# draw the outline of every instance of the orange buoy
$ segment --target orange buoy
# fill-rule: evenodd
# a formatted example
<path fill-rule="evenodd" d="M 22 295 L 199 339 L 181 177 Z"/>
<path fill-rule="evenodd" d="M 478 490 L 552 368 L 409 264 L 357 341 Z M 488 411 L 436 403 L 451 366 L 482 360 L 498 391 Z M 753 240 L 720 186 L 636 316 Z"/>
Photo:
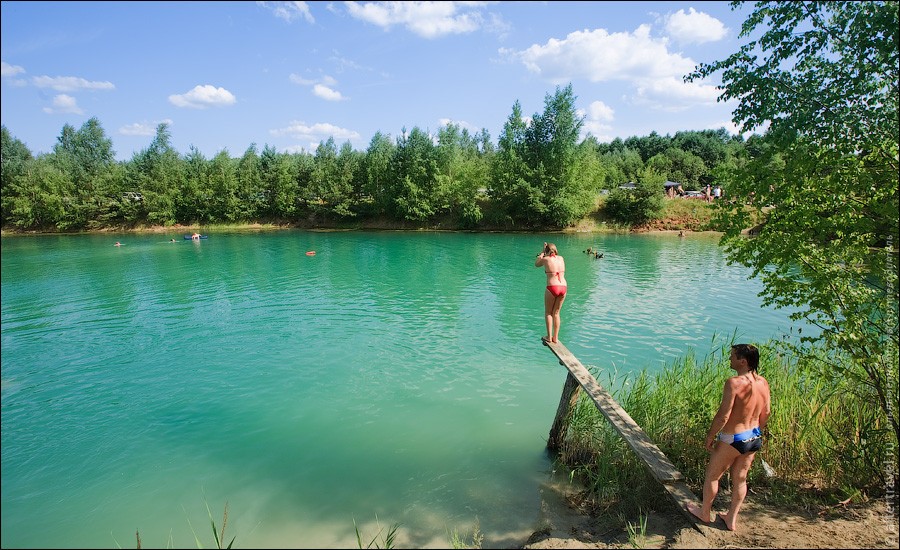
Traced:
<path fill-rule="evenodd" d="M 308 256 L 313 256 L 317 253 L 314 251 L 307 251 L 306 254 Z"/>

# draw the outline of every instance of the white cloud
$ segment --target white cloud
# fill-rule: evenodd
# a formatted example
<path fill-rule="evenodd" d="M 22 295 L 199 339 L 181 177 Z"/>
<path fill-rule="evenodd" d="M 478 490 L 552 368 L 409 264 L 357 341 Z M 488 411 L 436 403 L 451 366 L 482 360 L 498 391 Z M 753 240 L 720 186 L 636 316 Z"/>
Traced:
<path fill-rule="evenodd" d="M 26 72 L 23 67 L 9 64 L 5 62 L 0 62 L 0 76 L 5 84 L 18 87 L 27 86 L 27 80 L 16 78 L 16 75 L 21 74 Z"/>
<path fill-rule="evenodd" d="M 188 92 L 184 94 L 178 94 L 170 95 L 168 99 L 174 106 L 200 109 L 204 109 L 208 107 L 219 107 L 231 105 L 236 102 L 235 96 L 227 90 L 221 87 L 217 87 L 210 85 L 198 85 Z"/>
<path fill-rule="evenodd" d="M 686 14 L 683 9 L 666 16 L 665 28 L 670 37 L 681 43 L 688 44 L 692 43 L 697 44 L 718 41 L 725 37 L 728 30 L 721 21 L 703 12 L 697 12 L 692 6 Z"/>
<path fill-rule="evenodd" d="M 286 136 L 299 140 L 303 140 L 315 143 L 326 140 L 330 137 L 334 138 L 336 142 L 359 139 L 360 135 L 358 132 L 333 125 L 329 123 L 316 123 L 310 126 L 301 121 L 292 121 L 287 127 L 270 130 L 270 134 L 277 137 Z"/>
<path fill-rule="evenodd" d="M 294 83 L 301 85 L 308 86 L 312 86 L 318 82 L 315 80 L 309 80 L 305 79 L 299 75 L 292 73 L 289 76 L 289 80 Z"/>
<path fill-rule="evenodd" d="M 640 80 L 636 81 L 636 94 L 630 98 L 634 104 L 646 106 L 658 110 L 673 112 L 678 112 L 697 105 L 708 105 L 715 104 L 717 98 L 722 92 L 714 86 L 703 82 L 686 83 L 680 78 L 668 77 L 666 78 Z"/>
<path fill-rule="evenodd" d="M 334 90 L 324 85 L 320 84 L 315 84 L 312 90 L 314 95 L 323 99 L 330 101 L 340 101 L 345 99 L 340 92 Z"/>
<path fill-rule="evenodd" d="M 586 138 L 588 134 L 592 135 L 601 143 L 612 141 L 614 137 L 612 134 L 613 127 L 596 120 L 586 120 L 582 128 L 580 136 L 582 140 Z"/>
<path fill-rule="evenodd" d="M 314 23 L 315 20 L 310 11 L 309 7 L 305 1 L 286 1 L 282 2 L 276 1 L 271 2 L 265 1 L 258 1 L 257 5 L 270 9 L 276 17 L 283 19 L 288 22 L 292 22 L 295 19 L 302 17 L 309 23 Z"/>
<path fill-rule="evenodd" d="M 115 89 L 114 85 L 107 81 L 91 81 L 78 77 L 58 77 L 41 76 L 32 78 L 32 83 L 39 88 L 50 88 L 57 91 L 68 92 L 83 90 L 110 90 Z"/>
<path fill-rule="evenodd" d="M 653 107 L 677 110 L 697 103 L 714 104 L 719 93 L 713 86 L 700 82 L 687 84 L 682 81 L 684 75 L 692 71 L 697 64 L 692 59 L 669 51 L 667 39 L 651 38 L 649 25 L 641 25 L 632 33 L 625 32 L 609 33 L 603 29 L 576 31 L 561 39 L 550 39 L 544 44 L 536 44 L 520 51 L 501 49 L 499 54 L 524 64 L 528 70 L 541 76 L 557 86 L 581 79 L 593 82 L 622 81 L 632 84 L 635 95 L 632 101 Z"/>
<path fill-rule="evenodd" d="M 614 120 L 614 110 L 603 102 L 598 100 L 591 103 L 588 107 L 587 111 L 578 110 L 576 114 L 584 119 L 580 137 L 584 139 L 589 133 L 600 141 L 608 141 L 612 139 L 610 135 L 612 131 L 612 126 L 605 123 Z"/>
<path fill-rule="evenodd" d="M 21 73 L 26 72 L 24 68 L 20 66 L 10 64 L 4 61 L 0 63 L 0 75 L 3 78 L 9 78 Z"/>
<path fill-rule="evenodd" d="M 465 129 L 469 131 L 470 135 L 480 132 L 480 129 L 474 126 L 466 121 L 459 120 L 455 120 L 450 118 L 440 118 L 438 121 L 441 127 L 446 127 L 449 123 L 460 127 L 460 129 Z"/>
<path fill-rule="evenodd" d="M 614 118 L 614 110 L 603 102 L 598 100 L 591 103 L 588 107 L 586 115 L 590 120 L 605 121 L 612 121 Z"/>
<path fill-rule="evenodd" d="M 395 1 L 383 2 L 361 2 L 351 1 L 345 3 L 348 13 L 353 17 L 373 24 L 388 30 L 395 25 L 403 26 L 416 35 L 426 38 L 434 38 L 449 34 L 460 34 L 473 32 L 485 26 L 482 14 L 477 9 L 486 5 L 482 2 L 454 2 L 450 1 L 430 2 Z M 496 26 L 497 22 L 492 21 L 491 24 Z M 469 11 L 461 11 L 466 7 Z"/>
<path fill-rule="evenodd" d="M 47 107 L 43 108 L 43 111 L 48 114 L 83 114 L 83 110 L 77 105 L 77 101 L 75 98 L 65 94 L 59 94 L 53 98 L 52 107 Z"/>
<path fill-rule="evenodd" d="M 311 86 L 313 95 L 328 101 L 340 101 L 348 99 L 338 91 L 333 88 L 337 85 L 337 80 L 330 76 L 326 75 L 317 80 L 315 79 L 306 79 L 299 75 L 293 73 L 288 77 L 291 82 L 304 86 Z"/>
<path fill-rule="evenodd" d="M 133 136 L 154 136 L 156 132 L 159 123 L 165 123 L 170 126 L 174 123 L 171 119 L 165 119 L 155 123 L 133 123 L 119 128 L 118 132 L 120 135 Z"/>

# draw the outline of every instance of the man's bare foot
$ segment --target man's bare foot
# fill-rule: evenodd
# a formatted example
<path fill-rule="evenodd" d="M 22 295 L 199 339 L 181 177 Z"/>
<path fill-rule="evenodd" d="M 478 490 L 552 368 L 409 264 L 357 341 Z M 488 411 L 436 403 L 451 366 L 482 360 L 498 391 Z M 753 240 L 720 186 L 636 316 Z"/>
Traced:
<path fill-rule="evenodd" d="M 550 337 L 544 336 L 545 337 L 541 337 L 542 342 L 543 342 L 546 344 L 548 344 L 552 342 L 552 340 Z"/>
<path fill-rule="evenodd" d="M 717 519 L 721 519 L 725 526 L 729 531 L 735 531 L 735 522 L 729 522 L 727 515 L 722 513 L 717 513 Z"/>
<path fill-rule="evenodd" d="M 692 503 L 688 503 L 686 506 L 687 510 L 700 521 L 703 523 L 710 523 L 710 519 L 708 515 L 705 519 L 703 516 L 702 509 L 698 507 Z"/>

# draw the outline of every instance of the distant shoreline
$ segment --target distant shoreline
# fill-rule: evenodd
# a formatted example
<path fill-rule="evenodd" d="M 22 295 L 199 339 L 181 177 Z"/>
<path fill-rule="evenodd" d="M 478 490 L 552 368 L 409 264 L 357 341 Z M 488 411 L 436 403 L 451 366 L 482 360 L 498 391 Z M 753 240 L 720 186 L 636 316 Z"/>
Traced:
<path fill-rule="evenodd" d="M 688 227 L 659 229 L 640 228 L 613 228 L 597 225 L 583 224 L 561 229 L 518 229 L 486 228 L 472 229 L 435 227 L 403 226 L 399 224 L 363 223 L 356 225 L 310 225 L 259 223 L 239 224 L 188 225 L 158 226 L 142 226 L 130 228 L 112 227 L 74 231 L 53 231 L 19 230 L 8 228 L 0 230 L 0 236 L 118 234 L 143 234 L 189 233 L 195 231 L 212 232 L 233 231 L 260 232 L 269 231 L 298 230 L 331 232 L 354 231 L 456 232 L 463 233 L 550 233 L 573 234 L 677 234 L 683 231 L 686 236 L 691 234 L 718 235 L 721 231 L 695 230 Z"/>

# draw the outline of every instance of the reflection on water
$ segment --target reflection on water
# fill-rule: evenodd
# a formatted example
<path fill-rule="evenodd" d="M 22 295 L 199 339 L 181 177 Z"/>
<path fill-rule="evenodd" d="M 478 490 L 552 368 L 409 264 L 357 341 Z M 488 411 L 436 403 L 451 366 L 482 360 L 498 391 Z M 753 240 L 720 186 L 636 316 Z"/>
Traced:
<path fill-rule="evenodd" d="M 712 237 L 358 232 L 221 233 L 201 242 L 168 242 L 170 235 L 52 236 L 2 239 L 2 547 L 129 546 L 136 526 L 146 546 L 194 546 L 193 529 L 208 521 L 206 503 L 219 514 L 228 501 L 228 527 L 239 547 L 355 547 L 354 522 L 374 537 L 378 527 L 400 523 L 399 546 L 447 547 L 449 530 L 470 533 L 476 520 L 485 534 L 484 546 L 513 546 L 524 541 L 539 519 L 542 486 L 553 481 L 544 447 L 566 374 L 539 339 L 543 332 L 543 274 L 532 265 L 543 240 L 555 241 L 566 259 L 570 290 L 563 309 L 562 341 L 586 365 L 607 370 L 657 369 L 693 348 L 705 355 L 717 334 L 757 343 L 790 330 L 787 313 L 760 307 L 759 283 L 747 280 L 747 270 L 726 264 Z M 590 245 L 605 253 L 599 261 L 581 252 Z"/>

